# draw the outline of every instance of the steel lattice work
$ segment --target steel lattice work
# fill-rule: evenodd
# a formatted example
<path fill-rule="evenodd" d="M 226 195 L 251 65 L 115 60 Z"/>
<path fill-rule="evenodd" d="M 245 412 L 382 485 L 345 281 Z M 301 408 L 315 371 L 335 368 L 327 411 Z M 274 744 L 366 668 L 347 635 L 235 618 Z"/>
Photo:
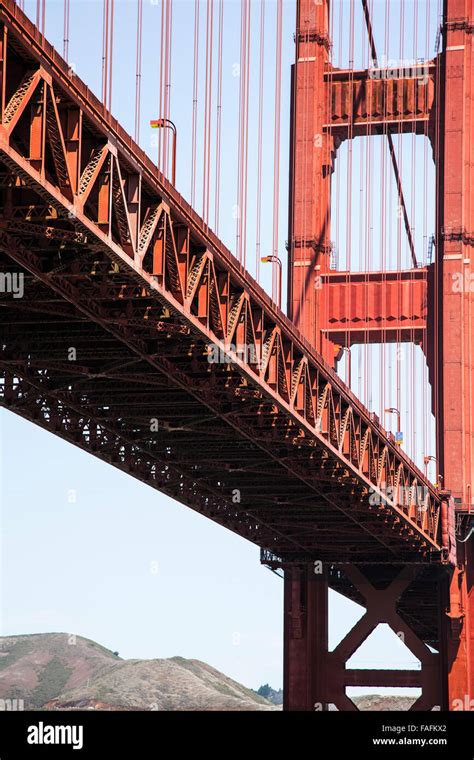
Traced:
<path fill-rule="evenodd" d="M 5 407 L 160 490 L 259 545 L 267 565 L 285 568 L 286 654 L 286 707 L 310 709 L 316 700 L 350 708 L 345 686 L 365 684 L 422 686 L 419 709 L 446 703 L 444 646 L 446 621 L 439 626 L 439 611 L 455 559 L 452 501 L 449 492 L 438 491 L 338 377 L 329 363 L 338 326 L 336 309 L 331 324 L 301 324 L 301 332 L 278 308 L 79 79 L 12 1 L 0 2 L 0 250 L 3 277 L 24 276 L 24 300 L 2 294 L 1 402 Z M 425 87 L 376 83 L 368 107 L 353 110 L 367 94 L 366 77 L 340 72 L 331 80 L 333 113 L 320 115 L 323 133 L 330 119 L 340 141 L 370 122 L 375 130 L 393 117 L 380 104 L 402 100 L 406 126 L 431 124 L 433 101 L 432 69 Z M 403 671 L 347 671 L 346 660 L 381 619 L 398 624 L 423 666 L 416 678 Z M 309 231 L 294 216 L 292 234 L 293 294 L 316 256 L 328 254 L 328 232 L 318 233 L 328 200 L 329 175 L 318 166 L 324 181 Z M 327 584 L 370 607 L 366 621 L 327 658 Z M 430 275 L 423 269 L 410 282 L 410 331 L 426 329 L 425 299 Z M 297 45 L 317 47 L 314 70 L 323 70 L 328 40 L 320 17 L 313 31 L 300 32 Z M 320 584 L 311 573 L 315 559 L 326 566 Z M 327 288 L 337 287 L 336 274 L 323 270 Z M 374 304 L 379 280 L 374 274 L 371 283 Z M 451 617 L 463 620 L 451 599 Z M 330 165 L 337 146 L 328 145 Z M 292 182 L 300 182 L 296 165 Z M 314 13 L 327 11 L 325 1 Z M 311 12 L 302 1 L 301 13 Z"/>

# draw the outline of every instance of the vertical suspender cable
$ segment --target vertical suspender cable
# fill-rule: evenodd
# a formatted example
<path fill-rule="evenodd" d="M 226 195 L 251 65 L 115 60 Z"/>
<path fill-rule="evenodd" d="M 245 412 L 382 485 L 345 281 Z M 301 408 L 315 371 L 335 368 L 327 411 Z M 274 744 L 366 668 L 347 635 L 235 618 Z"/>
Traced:
<path fill-rule="evenodd" d="M 372 126 L 371 122 L 373 117 L 372 108 L 369 108 L 368 128 L 369 136 L 367 143 L 367 222 L 366 233 L 367 237 L 366 242 L 366 271 L 371 272 L 373 268 L 373 263 L 372 259 L 373 251 L 373 208 L 374 162 L 373 158 L 374 148 L 374 142 L 372 134 Z M 368 386 L 367 399 L 367 406 L 371 411 L 373 408 L 373 389 L 374 385 L 372 380 L 373 374 L 372 370 L 373 352 L 369 339 L 369 334 L 366 333 L 367 344 L 366 355 L 366 374 Z M 369 65 L 370 53 L 370 45 L 363 46 L 363 55 L 367 51 L 367 69 Z M 366 295 L 365 311 L 368 313 L 368 300 Z M 369 279 L 369 275 L 367 275 L 367 282 Z M 363 61 L 364 69 L 366 65 Z"/>
<path fill-rule="evenodd" d="M 238 126 L 237 161 L 237 193 L 236 216 L 236 256 L 241 261 L 241 172 L 242 150 L 242 108 L 243 94 L 242 85 L 243 79 L 242 75 L 243 63 L 244 27 L 244 21 L 246 5 L 245 0 L 240 0 L 240 7 L 241 14 L 240 25 L 240 35 L 239 78 L 239 103 Z"/>
<path fill-rule="evenodd" d="M 369 106 L 367 122 L 365 146 L 365 166 L 364 199 L 365 203 L 364 216 L 364 227 L 362 235 L 362 247 L 361 256 L 363 264 L 363 271 L 367 273 L 369 269 L 370 224 L 371 198 L 371 189 L 370 185 L 371 149 L 370 120 L 371 113 Z M 369 397 L 370 393 L 369 370 L 369 349 L 368 332 L 364 329 L 364 393 L 363 397 L 365 406 L 370 407 L 370 401 Z M 364 311 L 366 311 L 367 303 L 367 288 L 365 288 L 364 307 Z M 362 55 L 364 56 L 366 48 L 362 41 Z M 364 282 L 368 284 L 368 275 L 364 274 Z M 361 65 L 364 69 L 364 60 Z M 362 27 L 362 35 L 365 33 Z"/>
<path fill-rule="evenodd" d="M 162 118 L 169 119 L 170 74 L 171 48 L 171 6 L 172 0 L 165 0 L 164 33 L 164 63 L 162 81 Z M 168 176 L 168 162 L 169 130 L 166 128 L 160 130 L 162 138 L 162 147 L 161 164 L 163 173 Z"/>
<path fill-rule="evenodd" d="M 170 113 L 171 79 L 172 39 L 172 0 L 163 0 L 162 4 L 161 21 L 161 41 L 160 64 L 160 72 L 159 111 L 161 119 L 169 119 Z M 167 175 L 168 165 L 168 148 L 169 144 L 168 135 L 169 131 L 166 127 L 158 130 L 158 158 L 160 170 Z"/>
<path fill-rule="evenodd" d="M 346 282 L 348 283 L 349 274 L 352 269 L 352 209 L 353 165 L 353 98 L 349 99 L 349 126 L 347 156 L 346 179 L 346 231 L 345 235 L 346 245 L 346 268 L 348 275 Z M 353 74 L 354 70 L 353 59 L 353 37 L 354 11 L 353 2 L 351 2 L 350 17 L 350 23 L 349 72 L 350 91 L 353 91 Z M 342 32 L 343 20 L 342 8 L 340 6 L 339 11 L 339 21 L 340 25 L 339 42 L 340 48 L 342 51 L 342 42 L 343 36 Z M 352 313 L 352 304 L 350 288 L 346 286 L 349 293 L 348 311 Z M 346 336 L 346 343 L 349 347 L 350 340 L 349 331 Z M 350 356 L 346 358 L 347 361 L 351 362 Z"/>
<path fill-rule="evenodd" d="M 262 193 L 262 186 L 263 126 L 264 94 L 264 53 L 265 31 L 265 0 L 261 0 L 260 13 L 260 40 L 259 81 L 258 100 L 259 98 L 258 121 L 257 148 L 257 182 L 256 205 L 256 275 L 257 281 L 259 281 L 260 271 L 261 243 L 261 215 Z"/>
<path fill-rule="evenodd" d="M 159 117 L 164 119 L 164 102 L 165 60 L 165 11 L 167 3 L 167 0 L 162 0 L 161 7 L 161 16 L 160 35 L 161 39 L 160 50 L 159 99 Z M 162 150 L 163 144 L 163 134 L 167 129 L 159 129 L 157 137 L 158 139 L 158 163 L 160 171 L 164 171 Z"/>
<path fill-rule="evenodd" d="M 171 116 L 171 92 L 172 70 L 172 40 L 173 18 L 173 0 L 168 0 L 167 29 L 167 48 L 166 65 L 165 96 L 165 118 L 169 120 Z M 164 130 L 165 161 L 166 173 L 168 174 L 170 160 L 169 155 L 170 147 L 172 143 L 169 130 Z"/>
<path fill-rule="evenodd" d="M 219 0 L 218 37 L 218 53 L 217 82 L 217 99 L 216 122 L 216 149 L 215 184 L 215 212 L 214 225 L 215 233 L 218 234 L 219 228 L 220 187 L 220 170 L 221 148 L 222 105 L 222 68 L 223 46 L 223 38 L 224 0 Z"/>
<path fill-rule="evenodd" d="M 332 108 L 333 68 L 332 47 L 329 43 L 333 38 L 334 14 L 330 12 L 328 20 L 328 35 L 329 74 L 326 80 L 327 85 L 325 89 L 326 93 L 325 112 L 331 114 Z M 333 158 L 331 148 L 334 145 L 332 125 L 330 124 L 326 140 L 323 142 L 324 162 L 330 168 L 333 164 Z M 329 324 L 330 311 L 329 298 L 329 287 L 324 287 L 321 292 L 321 299 L 319 312 L 324 323 Z M 329 259 L 329 269 L 333 268 L 338 269 L 338 260 L 337 256 L 338 250 L 336 243 L 334 260 L 331 239 L 326 242 L 328 242 L 329 250 L 326 250 L 325 256 Z M 332 187 L 330 182 L 329 187 L 329 199 L 326 222 L 331 233 L 332 233 Z M 310 287 L 315 290 L 316 278 L 310 279 Z M 337 174 L 338 178 L 336 188 L 338 191 L 339 175 Z M 346 354 L 346 370 L 347 368 L 347 352 Z M 336 227 L 336 242 L 338 236 Z M 313 295 L 314 302 L 316 307 L 316 300 Z"/>
<path fill-rule="evenodd" d="M 417 267 L 417 263 L 414 244 L 405 203 L 402 186 L 400 173 L 398 167 L 393 140 L 391 134 L 387 131 L 389 149 L 396 180 L 400 206 L 404 221 L 406 233 L 408 238 L 410 248 L 414 267 Z M 371 51 L 373 61 L 375 66 L 378 66 L 378 61 L 375 43 L 368 4 L 368 0 L 362 0 L 364 14 Z"/>
<path fill-rule="evenodd" d="M 68 63 L 69 53 L 69 44 L 70 22 L 70 0 L 64 0 L 64 18 L 63 41 L 63 57 Z"/>
<path fill-rule="evenodd" d="M 250 79 L 251 28 L 251 0 L 248 0 L 247 22 L 245 52 L 245 87 L 244 96 L 243 155 L 243 163 L 242 194 L 243 198 L 242 221 L 242 264 L 246 266 L 247 236 L 247 218 L 248 196 L 248 155 L 249 133 L 249 101 Z"/>
<path fill-rule="evenodd" d="M 401 278 L 400 274 L 402 255 L 402 244 L 401 221 L 400 214 L 401 208 L 400 199 L 399 199 L 397 227 L 397 260 L 396 264 L 397 278 L 397 300 L 398 308 L 396 316 L 398 326 L 401 322 L 401 301 L 400 297 L 401 289 Z M 397 351 L 396 372 L 396 407 L 399 411 L 400 417 L 402 412 L 401 403 L 401 377 L 402 363 L 400 360 L 402 354 L 400 329 L 397 329 L 397 342 L 396 347 Z M 399 174 L 401 179 L 402 167 L 402 149 L 401 138 L 402 132 L 401 115 L 399 115 L 397 121 L 398 130 L 397 133 L 397 154 L 396 161 L 397 167 L 400 167 Z M 399 23 L 399 58 L 403 58 L 403 22 L 404 0 L 401 0 Z"/>
<path fill-rule="evenodd" d="M 387 160 L 386 143 L 382 139 L 381 145 L 382 185 L 381 218 L 381 264 L 382 294 L 381 303 L 382 313 L 386 313 L 388 299 L 387 298 L 386 280 L 385 275 L 387 268 L 387 193 L 387 182 L 390 178 L 387 168 Z M 387 374 L 386 370 L 387 356 L 387 347 L 386 332 L 382 333 L 382 342 L 380 354 L 381 364 L 381 380 L 380 403 L 379 409 L 383 420 L 382 412 L 387 406 L 386 390 Z M 386 3 L 384 10 L 384 54 L 386 60 L 389 56 L 389 7 Z M 387 129 L 388 99 L 386 99 L 384 105 L 384 125 L 383 134 L 387 135 Z M 388 246 L 388 250 L 390 253 L 390 246 Z M 377 62 L 373 62 L 374 67 Z"/>
<path fill-rule="evenodd" d="M 112 108 L 112 93 L 113 71 L 113 54 L 114 20 L 115 0 L 110 0 L 110 11 L 109 34 L 109 63 L 108 86 L 107 107 L 110 112 Z"/>
<path fill-rule="evenodd" d="M 239 91 L 239 119 L 238 142 L 238 160 L 237 183 L 237 213 L 236 254 L 239 260 L 242 261 L 243 245 L 243 231 L 244 227 L 243 220 L 244 192 L 244 166 L 245 144 L 245 103 L 246 65 L 247 59 L 246 54 L 248 17 L 249 7 L 248 0 L 241 0 L 241 24 L 240 47 L 240 68 Z"/>
<path fill-rule="evenodd" d="M 36 25 L 40 32 L 40 33 L 44 35 L 44 27 L 45 5 L 45 0 L 36 0 Z"/>
<path fill-rule="evenodd" d="M 143 0 L 138 0 L 137 13 L 136 55 L 136 84 L 135 107 L 135 133 L 134 131 L 135 140 L 138 144 L 140 136 L 140 124 L 141 102 L 142 50 L 142 22 Z"/>
<path fill-rule="evenodd" d="M 277 258 L 279 254 L 278 247 L 279 236 L 278 232 L 279 220 L 279 193 L 280 171 L 280 136 L 281 114 L 281 77 L 282 55 L 282 0 L 277 0 L 276 44 L 275 90 L 274 145 L 274 177 L 273 200 L 273 235 L 272 254 Z M 272 282 L 272 297 L 275 302 L 277 300 L 278 284 L 278 267 L 275 261 L 273 261 Z"/>
<path fill-rule="evenodd" d="M 417 461 L 417 406 L 415 403 L 415 396 L 420 385 L 416 382 L 417 378 L 417 369 L 415 349 L 415 332 L 413 328 L 411 336 L 410 347 L 411 377 L 411 390 L 408 391 L 410 399 L 411 439 L 411 457 L 413 461 Z M 412 131 L 412 164 L 411 168 L 412 172 L 411 205 L 411 217 L 412 225 L 415 218 L 416 208 L 415 200 L 416 196 L 417 143 L 416 138 L 415 127 L 413 124 Z M 415 0 L 413 8 L 413 58 L 416 63 L 418 58 L 417 54 L 418 50 L 418 0 Z M 425 405 L 425 388 L 421 385 L 421 410 Z M 413 273 L 409 276 L 413 287 Z"/>
<path fill-rule="evenodd" d="M 42 35 L 44 35 L 45 31 L 45 12 L 46 8 L 45 4 L 46 0 L 37 0 L 36 5 L 36 25 Z M 24 11 L 24 2 L 22 8 Z"/>
<path fill-rule="evenodd" d="M 212 85 L 213 63 L 213 0 L 207 0 L 206 33 L 206 63 L 205 88 L 204 140 L 203 163 L 203 210 L 202 215 L 206 225 L 209 220 L 210 178 L 211 134 L 212 110 Z"/>
<path fill-rule="evenodd" d="M 103 17 L 102 40 L 102 101 L 105 107 L 107 104 L 107 90 L 108 86 L 107 82 L 108 72 L 108 49 L 109 33 L 108 29 L 109 21 L 109 0 L 103 0 Z"/>
<path fill-rule="evenodd" d="M 200 0 L 195 0 L 194 11 L 194 60 L 193 83 L 192 132 L 192 150 L 191 173 L 191 193 L 190 191 L 191 206 L 195 208 L 196 174 L 197 129 L 198 102 L 199 66 L 199 28 Z"/>

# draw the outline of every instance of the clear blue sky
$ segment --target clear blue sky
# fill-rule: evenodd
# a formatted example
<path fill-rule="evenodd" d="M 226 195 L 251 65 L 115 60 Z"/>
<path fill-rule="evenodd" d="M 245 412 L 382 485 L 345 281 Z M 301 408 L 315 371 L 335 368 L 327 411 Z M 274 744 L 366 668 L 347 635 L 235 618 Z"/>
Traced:
<path fill-rule="evenodd" d="M 188 509 L 11 414 L 0 413 L 2 575 L 1 634 L 65 631 L 84 635 L 120 652 L 123 657 L 165 657 L 177 655 L 202 659 L 252 688 L 267 681 L 276 687 L 282 686 L 282 581 L 259 564 L 259 549 Z M 236 156 L 239 83 L 234 64 L 239 61 L 240 6 L 237 0 L 225 0 L 225 30 L 223 73 L 223 165 L 220 234 L 232 251 L 235 247 Z M 174 0 L 171 112 L 179 133 L 177 187 L 189 199 L 191 142 L 193 1 Z M 134 122 L 136 1 L 116 0 L 113 112 L 131 134 Z M 70 60 L 79 75 L 100 95 L 101 30 L 102 4 L 99 0 L 71 0 Z M 144 0 L 144 16 L 141 145 L 155 158 L 149 119 L 159 117 L 159 44 L 160 4 Z M 272 236 L 274 43 L 276 3 L 267 0 L 267 20 L 263 167 L 264 175 L 262 253 L 270 252 Z M 286 237 L 289 89 L 290 65 L 293 59 L 294 0 L 284 1 L 283 48 L 281 180 L 279 233 L 282 255 Z M 381 628 L 353 662 L 361 666 L 387 664 L 387 649 L 393 645 L 390 667 L 403 666 L 414 659 L 394 636 Z M 331 593 L 331 640 L 336 642 L 362 613 L 355 605 Z M 416 6 L 423 16 L 429 5 L 433 20 L 425 40 L 423 29 L 410 48 L 433 54 L 437 2 L 405 0 L 407 31 Z M 253 59 L 250 98 L 249 186 L 255 188 L 257 97 L 257 58 Z M 63 0 L 47 0 L 46 35 L 62 52 Z M 339 197 L 341 212 L 332 225 L 343 265 L 346 243 L 344 194 Z M 353 234 L 360 251 L 375 244 L 380 231 L 375 221 L 375 242 L 362 240 L 358 226 L 364 204 L 377 202 L 360 195 Z M 255 227 L 255 199 L 249 194 L 248 248 L 252 253 L 249 267 L 254 273 Z M 376 0 L 374 14 L 380 53 L 393 54 L 384 44 L 382 1 Z M 253 45 L 256 50 L 260 10 L 260 0 L 253 0 L 251 25 Z M 367 65 L 367 43 L 356 45 L 356 65 Z M 334 64 L 347 65 L 340 51 L 345 43 L 335 35 Z M 343 0 L 334 21 L 350 11 L 351 2 Z M 363 37 L 359 4 L 355 2 L 357 34 Z M 425 237 L 422 223 L 415 230 L 422 251 Z M 200 90 L 199 133 L 203 132 L 202 85 Z M 27 10 L 34 20 L 37 2 L 28 1 Z M 202 0 L 201 31 L 205 29 L 205 4 Z M 413 218 L 418 218 L 415 190 L 412 208 Z M 202 172 L 198 170 L 197 188 L 202 187 Z M 346 168 L 347 157 L 341 152 L 341 165 Z M 355 165 L 365 157 L 357 151 Z M 267 270 L 262 284 L 270 286 Z"/>

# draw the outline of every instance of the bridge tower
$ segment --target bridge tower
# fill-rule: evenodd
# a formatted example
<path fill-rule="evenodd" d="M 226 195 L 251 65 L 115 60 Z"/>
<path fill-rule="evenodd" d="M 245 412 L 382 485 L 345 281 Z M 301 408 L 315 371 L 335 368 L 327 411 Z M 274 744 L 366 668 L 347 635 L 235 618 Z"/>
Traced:
<path fill-rule="evenodd" d="M 335 368 L 344 348 L 359 343 L 371 323 L 370 342 L 419 341 L 420 329 L 425 331 L 424 349 L 428 366 L 437 428 L 437 457 L 446 510 L 454 541 L 454 513 L 459 537 L 469 536 L 474 484 L 474 382 L 473 355 L 474 317 L 474 259 L 471 252 L 474 241 L 474 108 L 474 0 L 444 0 L 441 34 L 442 45 L 436 59 L 425 65 L 426 80 L 399 72 L 398 80 L 373 79 L 365 72 L 341 71 L 330 64 L 330 0 L 298 0 L 291 125 L 288 315 L 329 364 Z M 349 686 L 418 686 L 423 692 L 411 709 L 429 709 L 436 704 L 445 709 L 474 709 L 474 561 L 472 539 L 457 541 L 457 557 L 431 572 L 420 566 L 331 566 L 301 565 L 285 566 L 285 709 L 325 710 L 331 702 L 341 709 L 356 709 L 344 690 Z M 387 134 L 401 131 L 427 135 L 431 143 L 436 169 L 436 261 L 430 265 L 401 273 L 392 281 L 387 273 L 373 273 L 368 277 L 331 270 L 331 178 L 340 141 L 368 134 Z M 421 661 L 421 671 L 356 670 L 346 668 L 347 661 L 379 622 L 387 622 Z M 328 587 L 338 589 L 365 605 L 367 612 L 333 652 L 328 651 Z M 404 615 L 405 600 L 411 596 L 423 604 L 433 603 L 433 628 L 428 632 Z M 398 300 L 383 295 L 403 290 L 411 309 L 397 324 L 389 305 Z M 373 59 L 377 59 L 368 5 L 362 1 Z M 344 329 L 337 330 L 340 317 L 344 317 Z"/>

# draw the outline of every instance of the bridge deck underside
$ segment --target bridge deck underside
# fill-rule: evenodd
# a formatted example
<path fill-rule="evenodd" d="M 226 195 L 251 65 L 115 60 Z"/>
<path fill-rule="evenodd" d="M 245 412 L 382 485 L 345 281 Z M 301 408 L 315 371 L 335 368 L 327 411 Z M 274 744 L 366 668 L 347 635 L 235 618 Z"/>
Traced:
<path fill-rule="evenodd" d="M 0 2 L 0 73 L 4 81 L 0 135 L 0 271 L 2 275 L 25 274 L 24 297 L 15 299 L 11 292 L 1 292 L 0 404 L 130 474 L 250 540 L 284 562 L 362 563 L 373 567 L 372 580 L 406 563 L 420 564 L 428 575 L 441 569 L 441 496 L 291 323 L 118 124 L 31 25 L 14 2 Z M 419 622 L 420 636 L 433 638 L 433 605 L 424 613 L 422 584 L 405 605 Z M 209 362 L 209 347 L 231 343 L 255 349 L 257 359 L 248 358 Z M 381 501 L 369 497 L 386 495 L 388 485 L 396 495 Z M 354 593 L 339 580 L 343 593 Z"/>
<path fill-rule="evenodd" d="M 6 55 L 6 95 L 0 136 L 0 251 L 5 252 L 4 269 L 14 265 L 26 270 L 25 298 L 15 300 L 8 292 L 0 299 L 5 319 L 1 362 L 7 377 L 1 402 L 186 503 L 284 559 L 418 563 L 441 561 L 440 497 L 434 488 L 333 372 L 202 221 L 76 77 L 72 81 L 63 60 L 35 32 L 12 2 L 0 6 Z M 209 363 L 209 347 L 233 344 L 250 348 L 256 356 Z"/>
<path fill-rule="evenodd" d="M 310 439 L 302 437 L 273 402 L 243 380 L 234 363 L 209 363 L 205 344 L 177 319 L 167 318 L 160 324 L 137 321 L 142 346 L 154 360 L 155 367 L 99 325 L 85 318 L 76 306 L 57 296 L 55 292 L 25 272 L 25 298 L 15 300 L 11 294 L 1 294 L 4 392 L 7 407 L 186 504 L 280 556 L 291 559 L 355 562 L 421 562 L 414 538 L 412 552 L 408 540 L 400 553 L 400 531 L 406 539 L 407 530 L 390 510 L 370 503 L 368 490 L 349 475 L 343 464 Z M 101 306 L 111 324 L 133 324 L 134 303 L 144 307 L 147 296 L 111 301 L 110 297 L 131 282 L 131 275 L 115 269 L 108 258 L 95 251 L 54 252 L 29 236 L 22 241 L 30 253 L 36 251 L 46 267 L 59 255 L 61 275 L 77 286 L 80 281 L 82 302 L 103 297 Z M 19 270 L 3 253 L 2 271 Z M 0 230 L 0 248 L 5 246 Z M 76 359 L 69 360 L 73 348 Z"/>
<path fill-rule="evenodd" d="M 377 507 L 370 509 L 363 491 L 347 481 L 338 463 L 330 460 L 324 451 L 301 443 L 299 450 L 274 405 L 259 396 L 254 389 L 242 387 L 240 375 L 231 364 L 209 364 L 197 337 L 184 332 L 179 322 L 170 321 L 158 332 L 150 326 L 148 350 L 163 365 L 160 373 L 106 330 L 90 321 L 75 307 L 23 270 L 26 298 L 15 300 L 10 294 L 0 294 L 3 351 L 1 374 L 5 407 L 126 472 L 289 561 L 363 562 L 366 575 L 376 584 L 385 584 L 397 571 L 399 539 L 393 535 L 389 517 Z M 437 643 L 437 601 L 425 593 L 439 567 L 427 564 L 419 580 L 400 601 L 400 612 L 422 639 Z M 94 251 L 82 251 L 82 275 L 70 274 L 71 282 L 80 277 L 83 286 L 105 275 L 123 286 L 125 274 L 111 271 L 111 264 Z M 330 585 L 356 602 L 364 603 L 344 577 L 334 569 Z M 112 321 L 119 322 L 127 310 L 127 303 L 114 304 L 104 301 Z M 4 252 L 0 256 L 1 272 L 23 271 Z M 175 379 L 206 390 L 209 407 Z M 233 426 L 238 422 L 239 429 L 252 431 L 254 442 Z M 415 552 L 405 560 L 419 562 L 420 556 Z M 44 257 L 49 254 L 43 247 L 36 251 Z M 67 257 L 63 250 L 63 275 Z M 25 241 L 34 250 L 34 239 Z M 297 475 L 302 472 L 310 485 Z M 73 348 L 76 360 L 69 360 Z"/>
<path fill-rule="evenodd" d="M 311 559 L 356 561 L 370 557 L 375 561 L 397 560 L 398 538 L 380 529 L 390 521 L 378 508 L 369 509 L 361 488 L 342 482 L 344 475 L 338 462 L 331 461 L 325 452 L 302 442 L 298 450 L 292 435 L 271 402 L 261 398 L 253 388 L 242 386 L 241 377 L 231 364 L 209 364 L 202 344 L 191 334 L 182 334 L 178 323 L 170 323 L 158 333 L 150 324 L 150 350 L 164 369 L 161 374 L 104 329 L 90 321 L 39 282 L 27 277 L 25 284 L 26 298 L 15 300 L 9 295 L 1 297 L 3 342 L 7 345 L 2 362 L 3 373 L 7 373 L 5 406 L 57 434 L 281 556 Z M 174 381 L 179 377 L 191 389 L 201 388 L 219 414 Z M 111 320 L 122 320 L 128 303 L 108 304 Z M 100 277 L 96 253 L 85 253 L 83 262 Z M 234 428 L 238 418 L 238 427 L 255 435 L 255 443 Z M 345 510 L 354 512 L 352 520 L 337 506 L 342 494 Z M 301 469 L 311 486 L 295 474 Z M 123 274 L 107 275 L 123 283 Z M 77 360 L 68 360 L 73 348 Z M 419 562 L 420 556 L 414 552 L 411 559 Z M 2 271 L 9 266 L 3 256 Z"/>
<path fill-rule="evenodd" d="M 9 409 L 160 490 L 280 556 L 290 559 L 347 562 L 373 561 L 386 564 L 363 570 L 374 583 L 381 583 L 392 574 L 389 534 L 377 541 L 381 525 L 388 527 L 387 517 L 361 506 L 361 494 L 348 494 L 344 506 L 353 510 L 355 522 L 330 502 L 339 499 L 343 489 L 338 465 L 329 461 L 323 451 L 308 450 L 304 445 L 296 456 L 293 441 L 279 425 L 277 411 L 250 389 L 244 392 L 240 377 L 230 365 L 209 364 L 194 336 L 182 334 L 178 323 L 150 337 L 153 354 L 172 364 L 175 371 L 159 373 L 100 326 L 85 319 L 79 310 L 25 272 L 25 289 L 29 298 L 16 300 L 7 294 L 1 297 L 2 322 L 4 403 Z M 428 565 L 421 579 L 401 602 L 401 612 L 423 639 L 435 642 L 437 607 L 423 589 L 437 568 Z M 218 416 L 172 379 L 185 374 L 191 386 L 205 385 L 222 410 Z M 82 252 L 91 280 L 110 268 L 110 262 L 99 263 L 98 253 Z M 363 602 L 338 572 L 333 573 L 331 586 L 358 602 Z M 290 470 L 305 465 L 309 456 L 312 482 L 321 491 L 321 497 Z M 240 435 L 231 423 L 236 417 L 242 425 L 259 431 L 259 445 Z M 1 271 L 21 271 L 6 255 L 2 254 Z M 110 304 L 111 319 L 120 320 L 126 303 L 117 308 Z M 71 347 L 76 351 L 76 361 L 69 360 Z M 114 273 L 121 282 L 124 274 Z"/>

